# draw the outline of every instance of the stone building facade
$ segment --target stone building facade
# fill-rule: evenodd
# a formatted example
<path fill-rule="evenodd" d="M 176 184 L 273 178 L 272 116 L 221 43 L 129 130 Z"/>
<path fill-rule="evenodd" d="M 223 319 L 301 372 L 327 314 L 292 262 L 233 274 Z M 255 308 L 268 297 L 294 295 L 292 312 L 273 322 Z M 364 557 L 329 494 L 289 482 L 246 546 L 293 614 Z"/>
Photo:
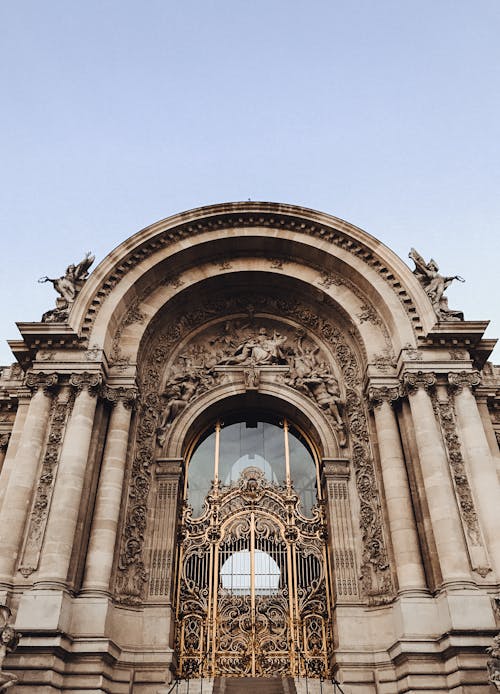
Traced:
<path fill-rule="evenodd" d="M 500 677 L 494 639 L 500 629 L 500 369 L 487 361 L 495 342 L 483 337 L 487 321 L 469 321 L 448 306 L 444 292 L 451 280 L 412 250 L 413 270 L 373 237 L 345 221 L 308 209 L 278 204 L 248 202 L 217 205 L 186 212 L 147 227 L 116 248 L 89 275 L 91 256 L 52 282 L 60 297 L 39 323 L 18 323 L 23 339 L 9 343 L 18 362 L 0 372 L 0 602 L 10 608 L 19 643 L 2 665 L 17 678 L 13 693 L 99 692 L 148 694 L 163 691 L 175 675 L 207 688 L 214 677 L 286 675 L 313 688 L 334 677 L 347 694 L 413 692 L 493 692 Z"/>

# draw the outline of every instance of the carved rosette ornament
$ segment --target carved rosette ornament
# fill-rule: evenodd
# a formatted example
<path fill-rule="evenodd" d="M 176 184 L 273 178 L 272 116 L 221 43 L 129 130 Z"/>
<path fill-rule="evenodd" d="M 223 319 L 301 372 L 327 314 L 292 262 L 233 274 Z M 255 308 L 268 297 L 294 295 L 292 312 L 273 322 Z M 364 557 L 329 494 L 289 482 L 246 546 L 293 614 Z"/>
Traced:
<path fill-rule="evenodd" d="M 419 389 L 423 389 L 429 392 L 436 384 L 436 375 L 432 372 L 425 372 L 420 370 L 416 372 L 405 372 L 403 375 L 402 388 L 401 395 L 414 395 Z"/>
<path fill-rule="evenodd" d="M 449 387 L 451 392 L 460 393 L 465 388 L 469 388 L 471 389 L 481 384 L 481 379 L 480 374 L 476 371 L 462 371 L 460 372 L 449 372 L 448 377 Z"/>
<path fill-rule="evenodd" d="M 42 389 L 47 396 L 58 383 L 58 373 L 52 373 L 48 374 L 43 372 L 29 372 L 26 377 L 25 385 L 34 393 L 40 389 Z"/>
<path fill-rule="evenodd" d="M 147 574 L 144 553 L 144 545 L 151 476 L 150 464 L 165 447 L 173 423 L 181 412 L 206 392 L 225 382 L 238 382 L 246 389 L 258 388 L 264 380 L 292 388 L 313 401 L 331 424 L 340 446 L 351 444 L 353 465 L 360 504 L 360 523 L 363 546 L 361 566 L 361 581 L 364 594 L 373 604 L 393 599 L 394 591 L 383 529 L 382 513 L 368 431 L 366 403 L 361 390 L 361 376 L 357 360 L 342 331 L 302 302 L 294 299 L 252 294 L 251 304 L 244 296 L 215 296 L 172 321 L 167 329 L 153 338 L 149 354 L 140 373 L 141 400 L 138 413 L 135 455 L 130 476 L 128 499 L 115 588 L 120 601 L 134 604 L 142 601 Z M 335 361 L 342 385 L 342 392 L 330 364 L 331 359 Z M 319 355 L 319 343 L 324 345 L 325 355 Z M 278 322 L 276 316 L 288 319 L 288 323 Z M 202 331 L 198 329 L 205 324 L 212 326 Z M 220 315 L 219 323 L 212 322 Z M 190 334 L 197 336 L 188 340 Z"/>
<path fill-rule="evenodd" d="M 400 398 L 400 391 L 398 387 L 393 387 L 383 386 L 381 387 L 370 387 L 368 393 L 368 401 L 371 408 L 376 408 L 381 407 L 384 402 L 386 402 L 390 404 L 396 401 Z"/>

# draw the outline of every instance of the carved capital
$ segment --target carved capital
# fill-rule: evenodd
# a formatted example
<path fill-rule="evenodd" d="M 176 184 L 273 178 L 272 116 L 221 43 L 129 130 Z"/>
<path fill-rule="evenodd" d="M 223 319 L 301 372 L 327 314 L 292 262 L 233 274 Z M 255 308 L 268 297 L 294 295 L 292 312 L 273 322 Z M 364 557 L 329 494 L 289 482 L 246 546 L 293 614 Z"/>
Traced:
<path fill-rule="evenodd" d="M 466 387 L 471 389 L 477 386 L 481 383 L 481 377 L 477 371 L 463 371 L 459 372 L 450 372 L 448 375 L 449 388 L 451 392 L 459 393 Z"/>
<path fill-rule="evenodd" d="M 404 372 L 401 387 L 401 395 L 413 395 L 421 388 L 428 391 L 434 387 L 436 383 L 436 375 L 432 372 L 425 372 L 420 370 L 416 372 Z"/>
<path fill-rule="evenodd" d="M 73 373 L 70 377 L 70 384 L 75 389 L 77 393 L 87 390 L 90 395 L 97 396 L 99 387 L 102 381 L 102 376 L 100 373 L 83 371 L 85 372 Z"/>
<path fill-rule="evenodd" d="M 120 400 L 126 409 L 130 409 L 134 408 L 136 404 L 138 396 L 138 389 L 134 387 L 125 387 L 121 386 L 117 387 L 104 386 L 102 392 L 103 398 L 109 402 L 114 407 Z"/>
<path fill-rule="evenodd" d="M 53 388 L 58 384 L 58 373 L 52 373 L 48 374 L 43 372 L 29 372 L 26 378 L 25 385 L 34 393 L 40 389 L 42 389 L 47 396 Z"/>
<path fill-rule="evenodd" d="M 391 403 L 399 399 L 400 395 L 399 387 L 393 387 L 383 386 L 381 387 L 370 387 L 368 391 L 368 401 L 370 408 L 379 408 L 384 402 Z"/>

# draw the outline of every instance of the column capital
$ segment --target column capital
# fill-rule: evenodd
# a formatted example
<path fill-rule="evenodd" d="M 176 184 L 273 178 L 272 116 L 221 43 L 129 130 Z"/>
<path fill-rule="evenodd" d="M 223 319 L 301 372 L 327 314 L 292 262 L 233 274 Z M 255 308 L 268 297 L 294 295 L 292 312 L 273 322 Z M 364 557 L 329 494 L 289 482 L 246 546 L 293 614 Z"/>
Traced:
<path fill-rule="evenodd" d="M 126 409 L 131 409 L 135 407 L 138 396 L 138 389 L 134 386 L 121 386 L 113 387 L 105 385 L 102 390 L 102 397 L 114 407 L 120 400 Z"/>
<path fill-rule="evenodd" d="M 41 371 L 39 372 L 29 372 L 26 377 L 25 383 L 26 387 L 30 389 L 33 394 L 41 388 L 46 395 L 49 395 L 51 390 L 58 384 L 58 373 L 46 373 Z"/>
<path fill-rule="evenodd" d="M 448 377 L 448 386 L 450 391 L 456 393 L 460 393 L 464 387 L 471 389 L 481 384 L 481 378 L 478 371 L 463 371 L 459 372 L 449 372 Z"/>
<path fill-rule="evenodd" d="M 397 401 L 401 396 L 399 387 L 393 386 L 382 386 L 380 387 L 370 386 L 367 393 L 368 399 L 368 404 L 371 409 L 381 407 L 384 402 L 390 403 Z"/>
<path fill-rule="evenodd" d="M 415 372 L 411 371 L 404 372 L 401 384 L 401 395 L 414 395 L 420 388 L 428 391 L 434 387 L 436 383 L 436 375 L 432 372 L 425 372 L 421 370 Z"/>
<path fill-rule="evenodd" d="M 91 396 L 97 396 L 98 392 L 98 389 L 102 382 L 102 375 L 98 372 L 92 372 L 82 371 L 84 372 L 72 373 L 69 380 L 70 385 L 79 393 L 86 389 Z"/>

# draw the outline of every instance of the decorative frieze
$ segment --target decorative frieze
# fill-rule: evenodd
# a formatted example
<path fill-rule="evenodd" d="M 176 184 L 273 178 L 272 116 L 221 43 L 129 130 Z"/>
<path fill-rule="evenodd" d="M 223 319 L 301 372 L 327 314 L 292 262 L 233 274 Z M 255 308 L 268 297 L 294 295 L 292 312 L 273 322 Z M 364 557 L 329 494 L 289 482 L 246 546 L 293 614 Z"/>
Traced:
<path fill-rule="evenodd" d="M 487 661 L 488 677 L 489 682 L 500 692 L 500 634 L 497 634 L 494 639 L 492 645 L 486 649 L 488 654 L 492 657 Z"/>

